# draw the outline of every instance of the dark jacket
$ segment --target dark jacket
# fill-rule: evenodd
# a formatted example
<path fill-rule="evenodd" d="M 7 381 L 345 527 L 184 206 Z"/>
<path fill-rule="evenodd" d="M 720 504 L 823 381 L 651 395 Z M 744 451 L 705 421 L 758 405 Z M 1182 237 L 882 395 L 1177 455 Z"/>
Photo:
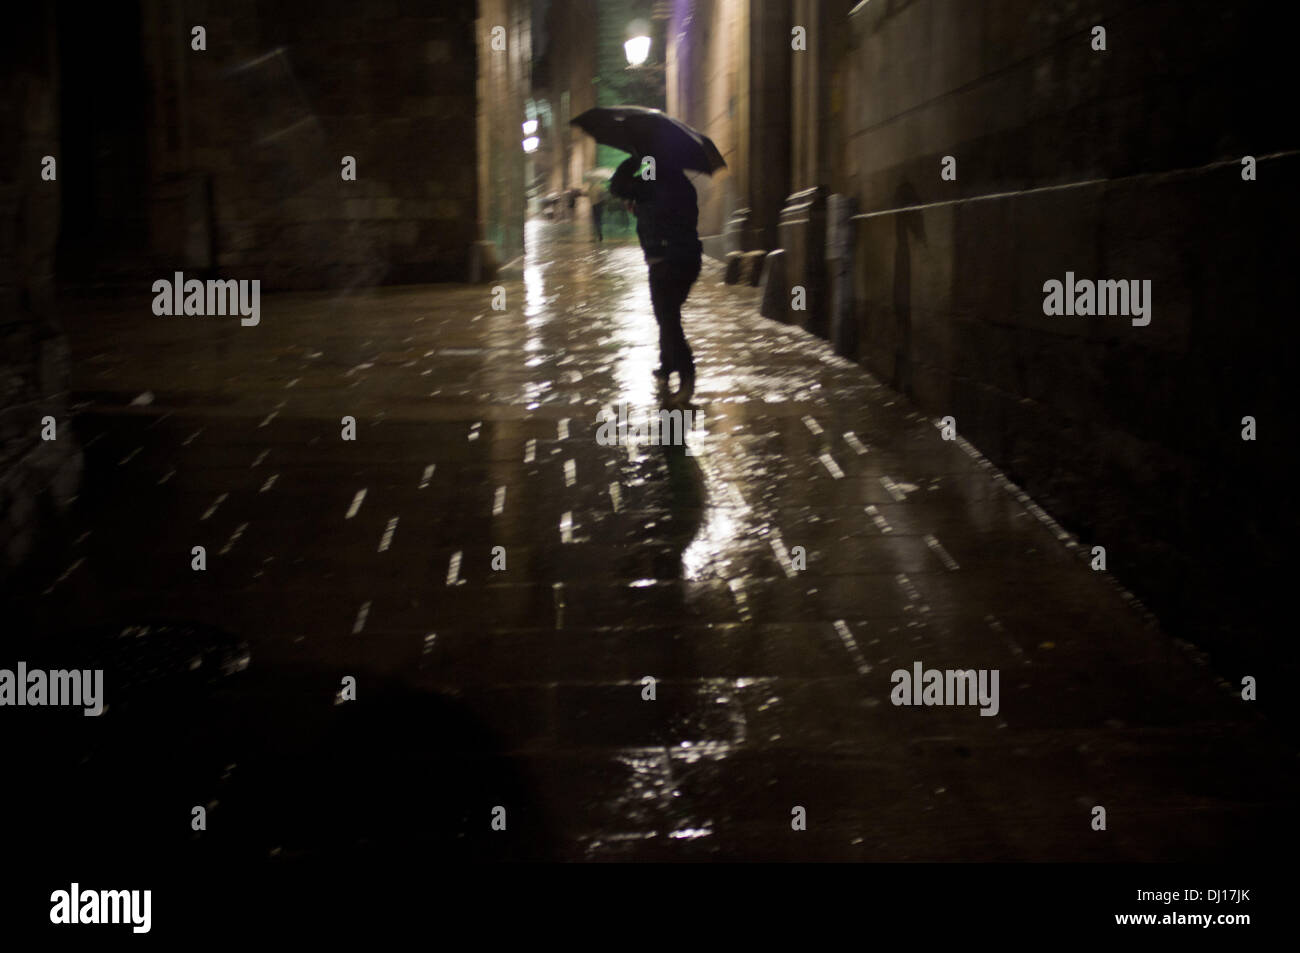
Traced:
<path fill-rule="evenodd" d="M 639 174 L 641 161 L 634 157 L 626 160 L 619 166 L 610 182 L 610 190 L 615 196 L 634 201 L 638 236 L 647 262 L 670 260 L 688 263 L 700 263 L 703 247 L 698 237 L 698 208 L 695 189 L 685 175 L 678 169 L 658 167 L 655 179 L 645 180 Z"/>

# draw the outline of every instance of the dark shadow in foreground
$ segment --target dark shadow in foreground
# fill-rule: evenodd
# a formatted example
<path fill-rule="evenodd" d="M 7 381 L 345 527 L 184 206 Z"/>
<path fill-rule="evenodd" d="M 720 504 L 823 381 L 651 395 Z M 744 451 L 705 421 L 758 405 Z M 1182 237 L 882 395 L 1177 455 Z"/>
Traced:
<path fill-rule="evenodd" d="M 69 875 L 132 870 L 157 877 L 177 867 L 255 875 L 282 868 L 307 869 L 322 864 L 379 865 L 389 871 L 408 865 L 544 859 L 555 855 L 539 799 L 499 740 L 467 706 L 451 698 L 373 675 L 360 676 L 356 701 L 338 697 L 345 673 L 310 667 L 260 667 L 240 641 L 210 627 L 188 624 L 156 624 L 66 635 L 7 650 L 0 668 L 36 670 L 103 667 L 107 706 L 99 717 L 86 717 L 80 707 L 17 707 L 5 709 L 8 763 L 17 769 L 0 795 L 0 813 L 8 822 L 6 854 L 41 864 L 56 858 Z M 493 829 L 493 811 L 504 807 L 506 830 Z M 206 829 L 198 831 L 195 808 L 204 808 Z"/>

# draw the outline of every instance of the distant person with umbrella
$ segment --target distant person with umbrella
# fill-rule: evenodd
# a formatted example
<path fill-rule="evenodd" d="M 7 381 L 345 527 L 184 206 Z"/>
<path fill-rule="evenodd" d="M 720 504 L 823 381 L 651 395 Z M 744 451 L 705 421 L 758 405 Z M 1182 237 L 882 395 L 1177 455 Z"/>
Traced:
<path fill-rule="evenodd" d="M 588 189 L 588 196 L 591 208 L 591 216 L 594 235 L 597 242 L 603 242 L 603 211 L 607 196 L 607 191 L 605 185 L 598 181 L 592 181 Z"/>
<path fill-rule="evenodd" d="M 610 182 L 610 193 L 631 202 L 637 219 L 637 233 L 649 270 L 651 299 L 659 331 L 660 366 L 653 372 L 666 389 L 673 372 L 680 376 L 675 403 L 687 404 L 693 396 L 696 376 L 693 356 L 682 327 L 681 309 L 702 267 L 702 245 L 698 236 L 698 206 L 695 189 L 682 170 L 690 169 L 710 174 L 726 165 L 717 149 L 708 137 L 658 110 L 637 106 L 592 108 L 571 121 L 600 142 L 632 155 L 619 166 Z"/>

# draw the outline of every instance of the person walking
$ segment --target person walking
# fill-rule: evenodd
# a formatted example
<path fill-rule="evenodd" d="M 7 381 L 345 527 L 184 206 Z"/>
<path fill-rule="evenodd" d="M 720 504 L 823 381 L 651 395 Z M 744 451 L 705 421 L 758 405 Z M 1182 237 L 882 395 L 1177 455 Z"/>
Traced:
<path fill-rule="evenodd" d="M 681 309 L 701 271 L 703 246 L 698 237 L 698 204 L 694 187 L 680 169 L 657 165 L 653 160 L 634 156 L 621 163 L 610 181 L 610 190 L 613 195 L 631 202 L 637 221 L 637 233 L 648 267 L 652 305 L 659 328 L 660 366 L 653 371 L 662 388 L 669 389 L 671 374 L 678 373 L 678 389 L 671 399 L 680 406 L 689 403 L 695 389 L 696 371 L 692 352 L 683 331 Z"/>
<path fill-rule="evenodd" d="M 603 242 L 603 213 L 608 194 L 605 185 L 598 181 L 593 181 L 588 190 L 588 197 L 590 204 L 593 233 L 597 242 Z"/>

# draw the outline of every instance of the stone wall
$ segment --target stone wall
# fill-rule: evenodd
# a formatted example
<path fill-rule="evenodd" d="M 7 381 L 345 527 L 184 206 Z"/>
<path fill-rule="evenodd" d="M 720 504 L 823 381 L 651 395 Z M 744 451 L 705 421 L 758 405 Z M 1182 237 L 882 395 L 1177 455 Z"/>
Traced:
<path fill-rule="evenodd" d="M 862 212 L 898 207 L 902 189 L 914 189 L 916 200 L 931 201 L 1197 166 L 1223 157 L 1264 154 L 1295 146 L 1294 125 L 1282 121 L 1277 94 L 1286 84 L 1284 37 L 1274 27 L 1276 8 L 1264 0 L 1029 0 L 871 0 L 856 7 L 849 23 L 855 43 L 846 90 L 852 176 Z M 958 158 L 958 180 L 941 183 L 938 173 L 941 156 Z M 1090 31 L 1098 24 L 1106 29 L 1107 50 L 1093 51 Z"/>
<path fill-rule="evenodd" d="M 699 205 L 699 231 L 708 253 L 720 258 L 727 251 L 721 238 L 732 213 L 745 204 L 747 158 L 742 152 L 743 103 L 747 84 L 748 0 L 686 0 L 673 4 L 673 15 L 668 25 L 667 77 L 667 111 L 711 136 L 729 167 L 710 180 L 699 176 L 696 181 Z"/>
<path fill-rule="evenodd" d="M 733 250 L 770 249 L 780 244 L 779 229 L 782 208 L 790 194 L 819 184 L 839 187 L 844 175 L 843 149 L 844 99 L 840 91 L 851 37 L 846 22 L 853 0 L 681 0 L 672 5 L 667 60 L 668 111 L 711 135 L 728 164 L 727 171 L 697 184 L 700 197 L 700 230 L 708 253 L 718 258 Z M 801 50 L 792 49 L 792 27 L 803 26 L 807 45 Z M 748 209 L 743 221 L 731 221 L 736 211 Z M 730 221 L 737 234 L 726 234 Z"/>
<path fill-rule="evenodd" d="M 146 56 L 153 78 L 156 118 L 177 124 L 183 135 L 158 128 L 153 161 L 160 174 L 199 174 L 210 179 L 214 269 L 224 277 L 262 279 L 267 290 L 465 279 L 481 219 L 476 116 L 477 55 L 484 45 L 475 34 L 475 1 L 350 3 L 334 0 L 293 0 L 269 5 L 243 0 L 195 0 L 179 19 L 173 4 L 150 5 L 146 13 Z M 207 51 L 190 49 L 190 30 L 199 24 L 207 29 Z M 356 181 L 341 180 L 342 157 L 356 158 Z"/>
<path fill-rule="evenodd" d="M 482 238 L 492 243 L 494 253 L 502 265 L 523 254 L 526 205 L 525 159 L 521 144 L 525 107 L 531 80 L 531 23 L 529 5 L 521 0 L 481 0 L 477 31 L 478 65 L 478 174 L 479 204 Z M 504 27 L 505 50 L 493 49 L 492 30 Z"/>
<path fill-rule="evenodd" d="M 747 168 L 741 172 L 747 184 L 747 206 L 751 209 L 745 245 L 747 249 L 770 250 L 780 246 L 779 225 L 782 208 L 791 191 L 791 87 L 793 52 L 791 43 L 792 9 L 788 0 L 749 0 L 747 87 L 743 106 L 746 118 L 741 131 L 741 150 L 747 161 Z"/>
<path fill-rule="evenodd" d="M 570 120 L 596 105 L 596 92 L 593 80 L 597 71 L 595 52 L 596 31 L 592 27 L 599 17 L 600 8 L 595 0 L 554 0 L 549 9 L 549 35 L 547 87 L 536 92 L 551 101 L 551 127 L 542 130 L 543 148 L 551 151 L 550 179 L 546 188 L 546 193 L 556 193 L 584 185 L 583 172 L 596 167 L 597 147 L 595 141 L 575 126 L 570 125 Z"/>
<path fill-rule="evenodd" d="M 804 27 L 806 49 L 791 54 L 791 193 L 822 185 L 838 192 L 843 189 L 844 137 L 838 134 L 844 120 L 842 87 L 851 33 L 846 27 L 848 13 L 854 4 L 853 0 L 793 0 L 792 26 Z"/>
<path fill-rule="evenodd" d="M 864 214 L 856 219 L 855 301 L 860 360 L 934 416 L 953 415 L 959 431 L 1090 545 L 1106 546 L 1109 570 L 1153 608 L 1171 630 L 1209 648 L 1233 675 L 1295 669 L 1295 652 L 1275 622 L 1287 604 L 1281 575 L 1297 510 L 1288 489 L 1288 389 L 1294 334 L 1298 137 L 1284 96 L 1286 60 L 1264 4 L 1088 2 L 1074 3 L 871 0 L 854 11 L 848 152 L 854 193 Z M 1080 278 L 1146 279 L 1152 282 L 1151 324 L 1136 328 L 1128 318 L 1045 316 L 1043 284 L 1070 271 Z M 1241 156 L 1258 157 L 1258 181 L 1242 181 Z M 939 179 L 943 155 L 957 158 L 957 181 Z M 1091 50 L 1091 27 L 1107 27 L 1107 51 Z M 1260 422 L 1257 442 L 1240 439 L 1245 415 Z"/>
<path fill-rule="evenodd" d="M 75 496 L 81 475 L 82 453 L 71 431 L 66 393 L 68 349 L 56 312 L 54 296 L 54 257 L 60 210 L 60 182 L 41 179 L 43 156 L 59 157 L 59 90 L 54 21 L 47 5 L 33 5 L 12 10 L 0 47 L 6 67 L 0 86 L 0 130 L 7 147 L 0 151 L 0 582 L 7 582 Z M 54 417 L 55 440 L 42 440 L 42 418 Z"/>

